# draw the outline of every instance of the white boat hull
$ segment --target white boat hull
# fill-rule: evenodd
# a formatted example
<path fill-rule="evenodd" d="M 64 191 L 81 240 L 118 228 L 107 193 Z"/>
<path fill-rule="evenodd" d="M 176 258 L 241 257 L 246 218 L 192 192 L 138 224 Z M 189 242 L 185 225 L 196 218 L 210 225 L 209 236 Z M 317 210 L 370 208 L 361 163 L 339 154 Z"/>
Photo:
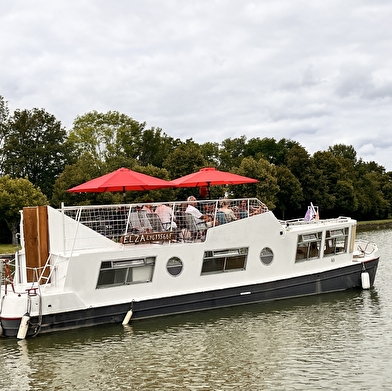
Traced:
<path fill-rule="evenodd" d="M 40 250 L 29 258 L 29 238 L 22 237 L 23 250 L 17 254 L 12 288 L 3 284 L 0 319 L 4 336 L 17 337 L 23 315 L 29 314 L 27 337 L 41 333 L 111 323 L 122 323 L 130 313 L 130 322 L 140 319 L 283 299 L 345 290 L 362 287 L 361 274 L 367 272 L 370 287 L 374 284 L 379 258 L 376 244 L 354 241 L 356 221 L 346 218 L 308 222 L 301 221 L 283 222 L 277 220 L 271 211 L 207 229 L 203 237 L 195 236 L 191 239 L 184 235 L 184 230 L 169 235 L 161 233 L 125 234 L 121 240 L 113 240 L 77 220 L 84 215 L 80 210 L 72 218 L 62 210 L 48 209 L 41 212 L 41 220 L 48 221 L 48 244 L 40 240 L 48 250 L 48 258 L 42 267 L 29 267 L 31 259 L 40 259 Z"/>

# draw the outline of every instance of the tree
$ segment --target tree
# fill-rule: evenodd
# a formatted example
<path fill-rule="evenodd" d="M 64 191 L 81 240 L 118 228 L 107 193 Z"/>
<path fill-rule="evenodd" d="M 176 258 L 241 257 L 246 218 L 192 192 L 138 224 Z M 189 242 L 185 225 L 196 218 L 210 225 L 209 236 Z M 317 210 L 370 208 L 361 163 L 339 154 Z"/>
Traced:
<path fill-rule="evenodd" d="M 2 171 L 2 167 L 4 159 L 4 154 L 3 150 L 5 139 L 8 133 L 9 125 L 9 115 L 8 102 L 4 100 L 4 99 L 0 94 L 0 174 Z"/>
<path fill-rule="evenodd" d="M 207 166 L 207 162 L 202 153 L 202 150 L 199 144 L 195 143 L 191 138 L 184 143 L 180 145 L 174 150 L 169 154 L 163 163 L 163 167 L 166 168 L 169 173 L 171 179 L 175 179 L 182 176 L 198 171 L 199 169 Z"/>
<path fill-rule="evenodd" d="M 235 198 L 244 197 L 256 197 L 260 199 L 271 209 L 275 208 L 277 200 L 277 195 L 279 191 L 279 187 L 277 183 L 277 179 L 276 166 L 272 165 L 264 159 L 256 160 L 250 157 L 251 158 L 244 158 L 239 167 L 232 170 L 234 173 L 259 180 L 259 183 L 230 186 L 230 190 Z"/>
<path fill-rule="evenodd" d="M 43 193 L 50 197 L 52 193 L 53 185 L 56 179 L 64 169 L 65 165 L 71 158 L 70 147 L 66 140 L 66 131 L 55 117 L 44 110 L 36 108 L 32 110 L 16 110 L 10 119 L 8 133 L 4 142 L 3 155 L 4 153 L 3 169 L 4 173 L 9 175 L 13 178 L 20 178 L 27 177 L 33 184 L 41 189 Z"/>
<path fill-rule="evenodd" d="M 387 218 L 390 210 L 390 203 L 383 192 L 385 181 L 385 169 L 373 161 L 365 163 L 360 159 L 355 168 L 357 176 L 355 184 L 355 193 L 358 200 L 358 210 L 355 217 L 362 220 L 370 220 Z"/>
<path fill-rule="evenodd" d="M 277 180 L 277 184 L 279 187 L 279 192 L 277 195 L 276 209 L 275 213 L 281 213 L 281 219 L 298 217 L 301 209 L 301 206 L 304 200 L 303 193 L 301 185 L 299 181 L 291 172 L 286 166 L 282 165 L 280 166 L 276 166 Z M 286 216 L 287 213 L 290 216 Z"/>
<path fill-rule="evenodd" d="M 181 140 L 169 137 L 159 128 L 151 128 L 143 131 L 141 135 L 141 140 L 139 150 L 139 154 L 137 158 L 139 165 L 146 166 L 150 164 L 157 167 L 162 167 L 163 161 L 165 160 L 169 153 L 173 151 L 177 146 L 181 144 Z"/>
<path fill-rule="evenodd" d="M 31 206 L 45 205 L 48 203 L 45 195 L 26 178 L 21 178 L 13 179 L 8 174 L 0 178 L 0 215 L 5 221 L 12 234 L 12 244 L 17 245 L 17 237 L 18 227 L 20 220 L 20 215 L 19 211 L 24 207 Z"/>
<path fill-rule="evenodd" d="M 127 115 L 114 111 L 110 111 L 106 113 L 100 113 L 96 111 L 92 111 L 76 118 L 73 124 L 73 128 L 69 134 L 69 138 L 80 155 L 87 152 L 93 157 L 96 162 L 101 162 L 102 165 L 109 164 L 111 160 L 138 159 L 141 142 L 142 133 L 145 127 L 145 123 L 139 123 Z"/>
<path fill-rule="evenodd" d="M 205 160 L 206 160 L 208 166 L 213 167 L 218 167 L 220 164 L 220 154 L 219 143 L 211 142 L 207 142 L 201 145 L 201 151 Z"/>
<path fill-rule="evenodd" d="M 357 162 L 357 154 L 353 146 L 349 146 L 342 144 L 336 144 L 328 148 L 328 152 L 330 152 L 336 157 L 340 157 L 346 159 L 354 167 Z"/>
<path fill-rule="evenodd" d="M 221 146 L 219 157 L 220 161 L 219 169 L 225 171 L 230 171 L 234 167 L 238 167 L 241 163 L 242 159 L 244 158 L 244 154 L 246 143 L 246 136 L 240 136 L 242 137 L 232 139 L 228 138 L 222 141 Z"/>

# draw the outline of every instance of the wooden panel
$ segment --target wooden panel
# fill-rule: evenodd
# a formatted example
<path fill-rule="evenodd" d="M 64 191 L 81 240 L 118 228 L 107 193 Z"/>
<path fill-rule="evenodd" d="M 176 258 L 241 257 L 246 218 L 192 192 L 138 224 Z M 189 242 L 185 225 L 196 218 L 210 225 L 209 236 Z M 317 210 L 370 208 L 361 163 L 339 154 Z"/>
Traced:
<path fill-rule="evenodd" d="M 40 206 L 36 207 L 23 208 L 23 223 L 26 256 L 27 276 L 27 282 L 37 281 L 37 275 L 40 276 L 42 269 L 45 265 L 49 254 L 48 214 L 46 206 Z M 47 270 L 46 276 L 48 276 L 50 270 Z M 37 273 L 32 269 L 37 268 Z"/>

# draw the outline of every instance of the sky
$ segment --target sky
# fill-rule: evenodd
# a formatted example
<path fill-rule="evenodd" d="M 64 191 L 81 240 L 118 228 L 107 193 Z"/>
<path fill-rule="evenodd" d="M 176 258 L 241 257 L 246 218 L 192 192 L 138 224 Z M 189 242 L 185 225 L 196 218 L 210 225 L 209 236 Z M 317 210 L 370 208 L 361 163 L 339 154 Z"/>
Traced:
<path fill-rule="evenodd" d="M 294 0 L 2 0 L 0 10 L 0 94 L 7 101 L 10 111 L 41 108 L 54 115 L 68 131 L 76 117 L 95 110 L 99 112 L 118 111 L 146 124 L 147 128 L 160 128 L 169 136 L 183 140 L 191 138 L 198 143 L 218 142 L 235 137 L 287 139 L 299 142 L 311 155 L 336 144 L 352 145 L 360 159 L 375 162 L 392 172 L 392 0 L 330 0 L 326 1 Z"/>

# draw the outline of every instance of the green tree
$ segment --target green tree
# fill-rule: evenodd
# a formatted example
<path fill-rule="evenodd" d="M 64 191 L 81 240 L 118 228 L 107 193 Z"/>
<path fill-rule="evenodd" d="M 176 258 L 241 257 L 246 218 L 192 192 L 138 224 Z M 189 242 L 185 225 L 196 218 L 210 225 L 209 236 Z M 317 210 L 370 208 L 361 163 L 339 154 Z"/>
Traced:
<path fill-rule="evenodd" d="M 163 167 L 166 168 L 169 173 L 171 179 L 175 179 L 194 172 L 198 171 L 199 169 L 207 166 L 207 162 L 203 155 L 202 150 L 199 144 L 195 143 L 192 139 L 188 139 L 186 142 L 180 145 L 174 150 L 169 154 L 163 163 Z"/>
<path fill-rule="evenodd" d="M 169 154 L 163 163 L 163 167 L 168 171 L 171 180 L 178 178 L 197 171 L 202 168 L 208 166 L 207 162 L 203 155 L 202 150 L 199 144 L 195 143 L 192 139 L 188 139 L 186 142 L 180 145 L 173 151 Z M 184 188 L 176 190 L 178 199 L 185 199 L 188 195 L 193 194 L 197 197 L 194 189 Z"/>
<path fill-rule="evenodd" d="M 219 143 L 211 142 L 207 142 L 201 145 L 201 151 L 204 158 L 208 166 L 213 167 L 219 167 L 220 165 L 220 154 Z"/>
<path fill-rule="evenodd" d="M 100 204 L 113 202 L 112 194 L 108 193 L 101 194 L 93 193 L 70 193 L 66 191 L 71 188 L 107 173 L 106 166 L 104 170 L 102 167 L 101 162 L 96 160 L 89 152 L 84 152 L 77 161 L 77 162 L 71 165 L 67 165 L 62 173 L 57 179 L 54 185 L 51 203 L 54 207 L 59 207 L 63 201 L 66 205 L 85 205 L 97 203 Z"/>
<path fill-rule="evenodd" d="M 8 102 L 4 100 L 4 99 L 0 94 L 0 174 L 2 171 L 2 167 L 4 159 L 4 154 L 3 150 L 4 144 L 5 139 L 8 133 L 9 125 L 9 115 Z"/>
<path fill-rule="evenodd" d="M 241 175 L 256 179 L 260 182 L 252 184 L 245 184 L 230 186 L 230 192 L 235 198 L 244 197 L 256 197 L 263 201 L 270 209 L 274 209 L 276 205 L 279 188 L 277 180 L 276 166 L 269 163 L 267 160 L 263 159 L 256 160 L 250 157 L 243 159 L 239 167 L 232 170 L 232 172 Z"/>
<path fill-rule="evenodd" d="M 246 143 L 246 136 L 240 136 L 242 137 L 232 139 L 228 138 L 222 141 L 221 146 L 219 157 L 220 161 L 219 169 L 225 171 L 230 171 L 234 167 L 238 167 L 241 163 L 242 159 L 244 158 L 244 154 Z"/>
<path fill-rule="evenodd" d="M 20 211 L 23 207 L 32 206 L 45 205 L 48 203 L 45 195 L 26 178 L 21 178 L 13 179 L 8 175 L 0 177 L 0 216 L 6 223 L 12 234 L 12 242 L 15 246 L 17 243 L 17 235 L 20 219 Z"/>
<path fill-rule="evenodd" d="M 53 185 L 56 179 L 64 169 L 65 165 L 71 158 L 70 147 L 66 139 L 66 131 L 55 117 L 44 110 L 35 108 L 31 110 L 16 110 L 10 119 L 8 133 L 4 143 L 3 152 L 4 156 L 3 167 L 4 174 L 8 174 L 13 178 L 19 178 L 27 177 L 33 184 L 41 189 L 43 193 L 50 197 L 52 193 Z"/>
<path fill-rule="evenodd" d="M 328 152 L 331 152 L 335 157 L 339 157 L 344 159 L 348 162 L 350 162 L 350 164 L 353 168 L 357 163 L 357 154 L 353 146 L 349 145 L 350 146 L 343 144 L 336 144 L 328 148 Z"/>
<path fill-rule="evenodd" d="M 298 217 L 304 200 L 303 193 L 301 185 L 299 181 L 291 172 L 286 166 L 282 165 L 280 166 L 276 166 L 277 184 L 279 187 L 279 191 L 277 195 L 276 209 L 275 212 L 276 214 L 280 213 L 282 219 Z"/>
<path fill-rule="evenodd" d="M 144 166 L 151 165 L 157 167 L 162 167 L 164 161 L 170 152 L 172 152 L 182 142 L 178 139 L 174 139 L 168 136 L 159 128 L 151 128 L 143 131 L 141 135 L 141 141 L 139 149 L 139 154 L 137 158 L 138 164 Z"/>
<path fill-rule="evenodd" d="M 358 201 L 358 210 L 355 216 L 357 219 L 364 220 L 384 219 L 388 217 L 390 206 L 388 199 L 385 198 L 383 191 L 383 185 L 385 182 L 384 178 L 385 174 L 385 170 L 383 167 L 372 161 L 366 163 L 359 159 L 356 169 L 357 176 L 355 184 L 355 190 Z"/>
<path fill-rule="evenodd" d="M 123 161 L 127 159 L 132 159 L 136 160 L 139 156 L 139 152 L 141 141 L 141 136 L 145 127 L 145 123 L 139 123 L 127 115 L 114 111 L 110 111 L 106 113 L 100 113 L 96 111 L 92 111 L 76 118 L 73 124 L 73 128 L 70 132 L 69 139 L 73 144 L 79 155 L 87 152 L 93 157 L 96 162 L 101 162 L 102 165 L 108 164 L 114 166 L 109 162 L 114 159 Z"/>

